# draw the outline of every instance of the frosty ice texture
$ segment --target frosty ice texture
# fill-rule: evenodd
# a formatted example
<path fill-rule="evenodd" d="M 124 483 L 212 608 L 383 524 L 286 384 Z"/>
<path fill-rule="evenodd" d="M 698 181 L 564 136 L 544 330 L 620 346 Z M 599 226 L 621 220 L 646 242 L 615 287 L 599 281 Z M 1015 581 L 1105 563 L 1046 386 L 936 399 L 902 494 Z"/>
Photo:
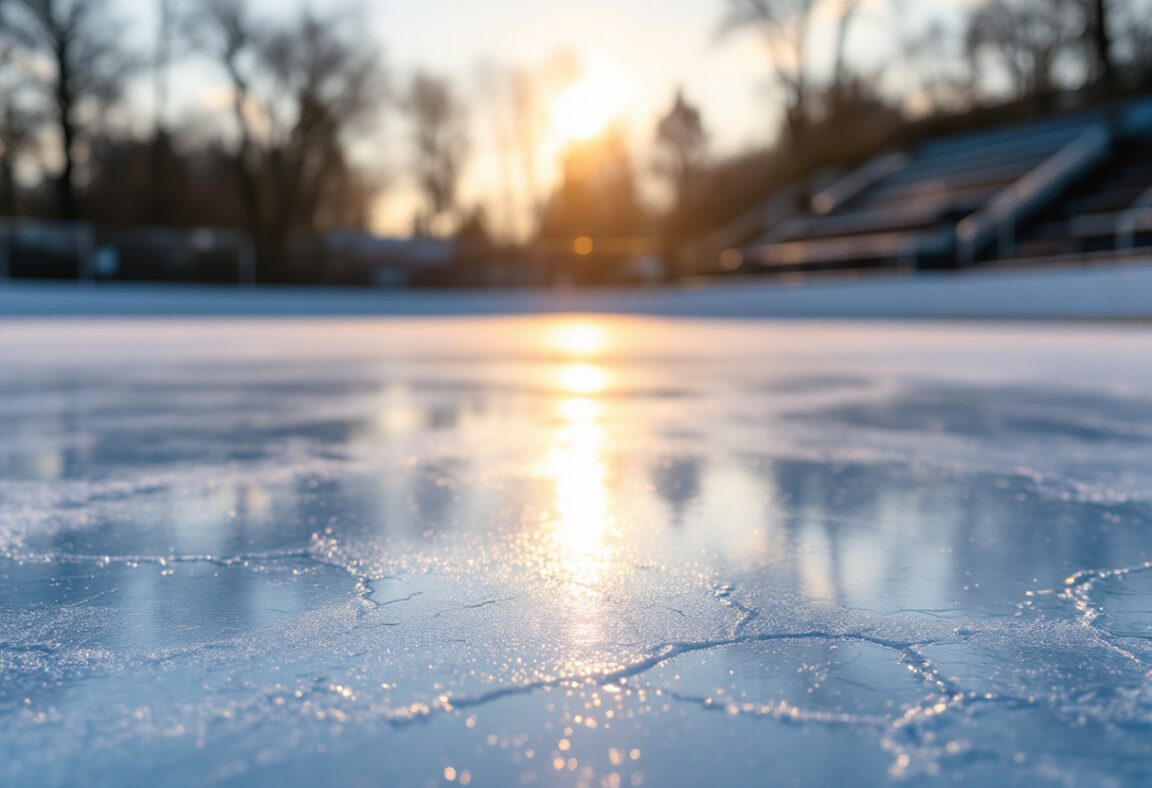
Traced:
<path fill-rule="evenodd" d="M 545 317 L 351 321 L 29 322 L 0 324 L 0 785 L 388 784 L 859 784 L 958 780 L 968 784 L 1137 783 L 1152 779 L 1152 387 L 1152 342 L 1145 328 L 831 324 Z"/>

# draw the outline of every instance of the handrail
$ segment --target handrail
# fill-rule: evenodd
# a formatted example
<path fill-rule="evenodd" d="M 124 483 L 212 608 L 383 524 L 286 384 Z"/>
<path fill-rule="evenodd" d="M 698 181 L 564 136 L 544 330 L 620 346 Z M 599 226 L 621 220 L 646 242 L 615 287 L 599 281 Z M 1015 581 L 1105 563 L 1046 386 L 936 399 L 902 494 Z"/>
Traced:
<path fill-rule="evenodd" d="M 869 208 L 816 217 L 804 224 L 801 232 L 806 235 L 812 235 L 816 237 L 878 231 L 934 223 L 939 219 L 940 215 L 948 210 L 950 202 L 946 194 L 944 198 L 930 199 L 923 199 L 908 205 L 875 209 Z"/>
<path fill-rule="evenodd" d="M 1120 249 L 1131 249 L 1135 247 L 1136 234 L 1139 228 L 1152 225 L 1152 187 L 1148 187 L 1117 219 L 1115 233 L 1115 248 Z"/>
<path fill-rule="evenodd" d="M 922 253 L 947 251 L 951 244 L 951 233 L 946 229 L 925 232 L 895 232 L 837 238 L 814 239 L 766 245 L 752 250 L 750 257 L 763 265 L 772 266 L 799 265 L 837 260 L 858 260 L 868 258 L 889 258 L 900 264 L 913 265 Z"/>
<path fill-rule="evenodd" d="M 942 148 L 931 142 L 922 143 L 918 150 L 918 155 L 924 160 L 933 162 L 962 160 L 975 156 L 982 156 L 987 154 L 1002 155 L 1019 149 L 1021 142 L 1025 142 L 1029 148 L 1042 147 L 1058 148 L 1076 137 L 1085 129 L 1101 121 L 1097 118 L 1092 120 L 1082 119 L 1077 123 L 1069 124 L 1059 129 L 1001 129 L 983 139 L 972 138 L 958 141 L 949 146 Z"/>
<path fill-rule="evenodd" d="M 880 156 L 855 169 L 846 176 L 812 197 L 811 202 L 812 210 L 818 214 L 827 214 L 874 184 L 905 167 L 911 158 L 906 153 L 892 153 Z"/>
<path fill-rule="evenodd" d="M 1097 163 L 1109 151 L 1113 135 L 1106 124 L 1099 123 L 1087 130 L 992 199 L 985 207 L 961 221 L 957 227 L 958 255 L 961 264 L 972 264 L 979 250 L 995 234 L 998 238 L 1000 257 L 1009 254 L 1014 243 L 1013 237 L 1016 224 L 1030 212 L 1038 207 L 1054 193 Z"/>
<path fill-rule="evenodd" d="M 768 199 L 759 203 L 701 241 L 698 246 L 715 249 L 720 251 L 740 245 L 751 235 L 761 235 L 792 216 L 796 211 L 797 194 L 794 187 L 786 187 Z"/>
<path fill-rule="evenodd" d="M 893 177 L 877 188 L 875 194 L 880 197 L 892 193 L 913 192 L 927 188 L 962 188 L 972 184 L 989 185 L 1000 185 L 1017 179 L 1022 172 L 1035 165 L 1035 156 L 1032 161 L 988 164 L 986 159 L 982 158 L 974 163 L 971 159 L 966 167 L 956 167 L 944 172 L 918 172 L 916 167 L 910 167 L 898 177 Z"/>
<path fill-rule="evenodd" d="M 1004 170 L 1027 171 L 1060 150 L 1068 144 L 1067 139 L 1063 144 L 1047 146 L 1029 146 L 1022 150 L 996 153 L 973 153 L 964 158 L 949 162 L 917 161 L 885 182 L 883 188 L 917 182 L 928 179 L 949 179 L 974 173 Z"/>

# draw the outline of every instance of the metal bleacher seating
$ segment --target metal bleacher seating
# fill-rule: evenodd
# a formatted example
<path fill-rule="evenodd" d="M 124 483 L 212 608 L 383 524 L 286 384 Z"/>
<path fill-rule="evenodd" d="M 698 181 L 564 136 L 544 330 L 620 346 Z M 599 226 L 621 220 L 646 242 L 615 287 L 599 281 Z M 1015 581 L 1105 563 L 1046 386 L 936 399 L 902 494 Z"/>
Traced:
<path fill-rule="evenodd" d="M 910 151 L 885 153 L 813 195 L 808 208 L 783 219 L 744 250 L 744 258 L 768 270 L 795 271 L 842 268 L 951 266 L 1042 254 L 1071 253 L 1138 244 L 1152 229 L 1152 102 L 1148 98 L 1122 105 L 925 141 Z"/>

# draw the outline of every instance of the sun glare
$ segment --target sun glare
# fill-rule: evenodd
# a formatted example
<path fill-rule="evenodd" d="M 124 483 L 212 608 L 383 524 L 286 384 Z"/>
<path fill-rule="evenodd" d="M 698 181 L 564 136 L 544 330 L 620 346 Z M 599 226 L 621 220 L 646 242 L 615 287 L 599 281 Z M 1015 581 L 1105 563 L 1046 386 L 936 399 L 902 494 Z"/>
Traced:
<path fill-rule="evenodd" d="M 588 139 L 602 132 L 608 125 L 617 111 L 618 97 L 616 85 L 603 74 L 590 74 L 575 82 L 557 97 L 552 106 L 552 121 L 556 136 L 568 141 L 576 141 Z"/>
<path fill-rule="evenodd" d="M 600 366 L 593 364 L 580 362 L 566 365 L 559 370 L 559 380 L 560 386 L 563 390 L 572 394 L 595 394 L 603 392 L 607 386 L 608 380 L 607 372 Z"/>
<path fill-rule="evenodd" d="M 569 323 L 557 328 L 552 335 L 552 342 L 558 349 L 571 356 L 591 356 L 596 355 L 603 351 L 607 343 L 607 337 L 605 331 L 598 325 L 591 323 Z"/>

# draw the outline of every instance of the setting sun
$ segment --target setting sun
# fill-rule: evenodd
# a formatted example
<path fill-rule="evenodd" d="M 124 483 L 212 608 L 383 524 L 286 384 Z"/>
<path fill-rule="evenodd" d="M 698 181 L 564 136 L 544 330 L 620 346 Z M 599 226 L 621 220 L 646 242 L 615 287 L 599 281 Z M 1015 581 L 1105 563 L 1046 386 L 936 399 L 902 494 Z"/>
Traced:
<path fill-rule="evenodd" d="M 615 83 L 604 74 L 590 74 L 571 85 L 558 96 L 552 105 L 552 122 L 556 136 L 567 141 L 577 141 L 594 137 L 606 128 L 618 110 L 619 97 Z"/>

